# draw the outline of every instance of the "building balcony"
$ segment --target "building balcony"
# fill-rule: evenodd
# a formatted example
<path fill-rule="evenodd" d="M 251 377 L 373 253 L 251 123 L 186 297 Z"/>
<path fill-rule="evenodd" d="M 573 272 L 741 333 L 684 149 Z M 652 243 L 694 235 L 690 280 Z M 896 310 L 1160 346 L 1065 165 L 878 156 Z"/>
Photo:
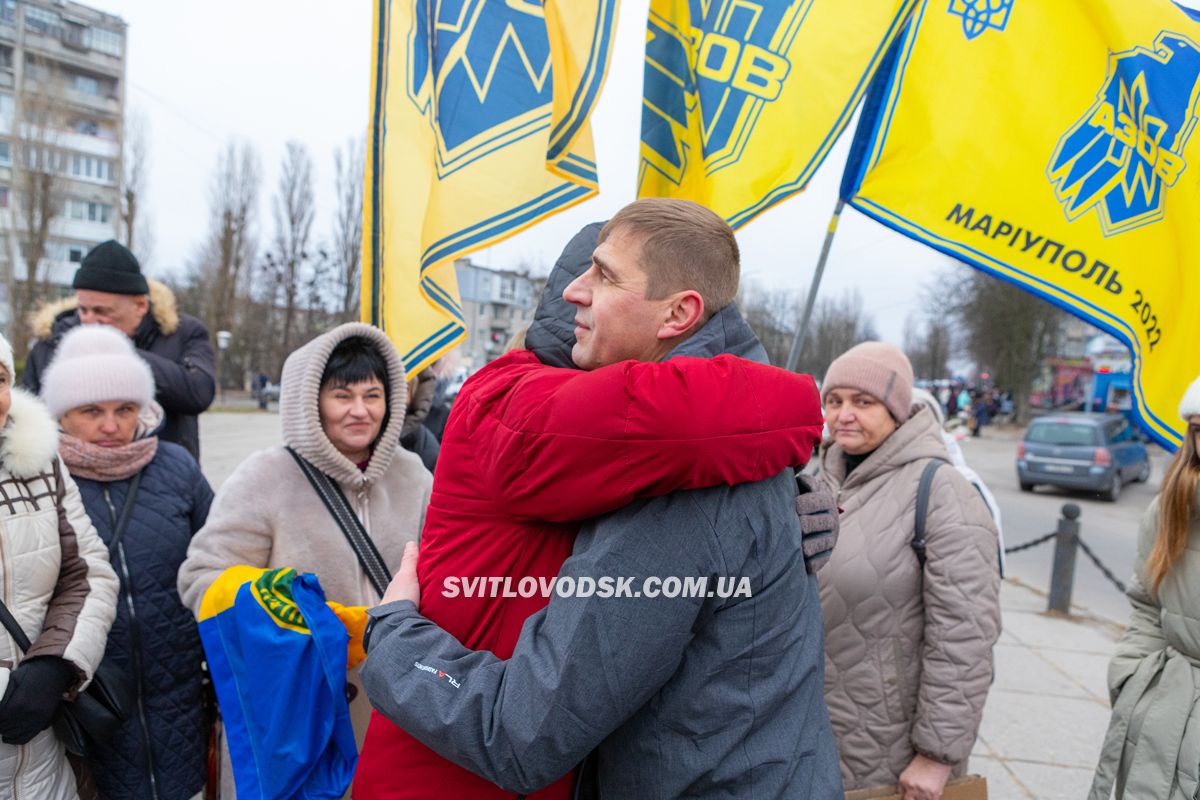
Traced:
<path fill-rule="evenodd" d="M 64 99 L 73 104 L 90 111 L 97 111 L 107 115 L 116 116 L 120 114 L 120 104 L 117 98 L 113 97 L 93 95 L 68 88 L 63 91 Z"/>

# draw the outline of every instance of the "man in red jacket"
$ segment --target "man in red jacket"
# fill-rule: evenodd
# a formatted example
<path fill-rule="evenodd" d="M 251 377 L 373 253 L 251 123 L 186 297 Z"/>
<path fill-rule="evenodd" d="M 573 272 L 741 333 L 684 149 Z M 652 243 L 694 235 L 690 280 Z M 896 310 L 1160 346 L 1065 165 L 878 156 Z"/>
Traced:
<path fill-rule="evenodd" d="M 622 229 L 620 213 L 594 251 L 568 247 L 563 259 L 585 258 L 589 269 L 559 297 L 545 296 L 529 340 L 570 339 L 573 370 L 547 366 L 531 351 L 515 351 L 478 372 L 460 393 L 446 430 L 421 547 L 421 613 L 468 647 L 509 658 L 526 619 L 544 607 L 550 597 L 544 592 L 508 597 L 476 592 L 479 578 L 508 578 L 501 585 L 514 595 L 522 578 L 552 580 L 572 550 L 579 521 L 621 508 L 640 497 L 660 496 L 678 490 L 761 481 L 806 461 L 821 432 L 820 405 L 811 379 L 728 355 L 709 358 L 665 357 L 733 301 L 738 282 L 736 245 L 727 226 L 706 209 L 678 201 L 638 201 L 642 213 L 656 211 L 665 224 L 656 236 L 642 238 Z M 513 794 L 442 758 L 377 714 L 368 735 L 353 790 L 359 798 L 512 798 Z M 693 251 L 692 263 L 681 267 L 668 258 L 662 270 L 641 270 L 637 259 L 662 258 L 684 240 Z M 569 798 L 572 773 L 529 797 Z M 564 333 L 561 309 L 565 301 L 575 305 L 574 330 Z M 552 364 L 563 348 L 534 348 Z M 576 240 L 595 241 L 595 231 Z"/>

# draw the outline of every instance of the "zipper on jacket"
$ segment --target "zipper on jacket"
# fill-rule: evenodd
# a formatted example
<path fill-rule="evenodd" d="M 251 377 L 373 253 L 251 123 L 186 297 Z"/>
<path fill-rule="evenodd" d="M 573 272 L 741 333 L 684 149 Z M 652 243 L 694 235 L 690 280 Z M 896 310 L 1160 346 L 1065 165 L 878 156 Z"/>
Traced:
<path fill-rule="evenodd" d="M 16 761 L 13 774 L 12 791 L 12 795 L 13 800 L 19 800 L 22 796 L 20 782 L 25 760 L 27 749 L 30 745 L 17 745 Z"/>
<path fill-rule="evenodd" d="M 151 791 L 151 797 L 155 800 L 159 798 L 155 771 L 153 747 L 145 711 L 140 632 L 136 615 L 132 586 L 123 541 L 117 543 L 117 554 L 122 578 L 125 600 L 129 615 L 131 646 L 134 668 L 136 702 L 143 743 L 146 750 L 146 763 Z M 109 510 L 112 529 L 115 533 L 118 517 L 106 484 L 104 490 L 104 497 Z"/>

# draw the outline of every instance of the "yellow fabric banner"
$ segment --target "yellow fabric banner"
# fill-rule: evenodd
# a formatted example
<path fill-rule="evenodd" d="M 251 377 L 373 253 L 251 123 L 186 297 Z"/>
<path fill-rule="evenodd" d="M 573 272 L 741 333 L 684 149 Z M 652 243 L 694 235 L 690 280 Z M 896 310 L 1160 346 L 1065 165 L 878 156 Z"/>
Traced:
<path fill-rule="evenodd" d="M 456 0 L 378 0 L 375 9 L 371 123 L 365 179 L 362 319 L 383 329 L 400 350 L 409 374 L 415 374 L 465 337 L 465 326 L 453 265 L 453 259 L 508 237 L 551 214 L 596 195 L 597 174 L 588 118 L 598 98 L 608 65 L 618 0 Z"/>
<path fill-rule="evenodd" d="M 1185 388 L 1198 372 L 1197 344 L 1200 340 L 1200 285 L 1194 264 L 1200 249 L 1200 137 L 1194 135 L 1200 84 L 1200 24 L 1168 0 L 988 0 L 923 0 L 869 97 L 842 191 L 858 209 L 897 230 L 990 273 L 1016 283 L 1103 328 L 1131 348 L 1136 411 L 1148 431 L 1163 444 L 1178 446 L 1184 427 L 1176 409 Z"/>
<path fill-rule="evenodd" d="M 672 197 L 693 200 L 712 209 L 737 228 L 774 204 L 802 190 L 850 120 L 874 72 L 911 11 L 915 0 L 861 0 L 852 6 L 843 0 L 651 0 L 647 37 L 638 196 Z"/>

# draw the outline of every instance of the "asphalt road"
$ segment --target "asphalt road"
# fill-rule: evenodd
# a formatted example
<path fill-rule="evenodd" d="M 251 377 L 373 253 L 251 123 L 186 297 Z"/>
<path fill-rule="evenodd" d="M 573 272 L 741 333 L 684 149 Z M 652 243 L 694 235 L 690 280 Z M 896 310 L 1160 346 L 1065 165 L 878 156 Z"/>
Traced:
<path fill-rule="evenodd" d="M 1015 452 L 1019 431 L 986 428 L 982 437 L 961 441 L 968 462 L 981 474 L 1001 505 L 1006 545 L 1013 546 L 1054 530 L 1064 503 L 1075 503 L 1081 507 L 1081 536 L 1120 579 L 1126 581 L 1132 572 L 1138 524 L 1143 512 L 1157 492 L 1168 457 L 1162 450 L 1152 446 L 1153 473 L 1148 484 L 1128 484 L 1115 505 L 1088 495 L 1040 487 L 1032 494 L 1020 492 L 1016 479 Z M 281 442 L 278 413 L 250 411 L 246 413 L 207 413 L 201 416 L 201 464 L 215 490 L 249 453 Z M 1080 552 L 1077 561 L 1073 603 L 1094 614 L 1123 624 L 1128 616 L 1128 602 Z M 1053 542 L 1009 556 L 1007 575 L 1048 592 L 1053 550 Z"/>
<path fill-rule="evenodd" d="M 1016 449 L 1019 431 L 985 428 L 981 438 L 963 440 L 961 444 L 968 462 L 984 479 L 1000 503 L 1006 547 L 1017 545 L 1054 530 L 1064 503 L 1076 503 L 1080 508 L 1081 537 L 1121 581 L 1127 582 L 1133 568 L 1138 527 L 1143 513 L 1158 491 L 1170 455 L 1151 445 L 1152 474 L 1147 484 L 1126 484 L 1117 503 L 1111 503 L 1087 494 L 1038 486 L 1034 493 L 1021 493 L 1016 476 Z M 1095 567 L 1083 552 L 1078 552 L 1072 603 L 1092 613 L 1123 624 L 1130 614 L 1127 600 Z M 1050 542 L 1008 557 L 1007 575 L 1048 592 L 1054 544 Z"/>

